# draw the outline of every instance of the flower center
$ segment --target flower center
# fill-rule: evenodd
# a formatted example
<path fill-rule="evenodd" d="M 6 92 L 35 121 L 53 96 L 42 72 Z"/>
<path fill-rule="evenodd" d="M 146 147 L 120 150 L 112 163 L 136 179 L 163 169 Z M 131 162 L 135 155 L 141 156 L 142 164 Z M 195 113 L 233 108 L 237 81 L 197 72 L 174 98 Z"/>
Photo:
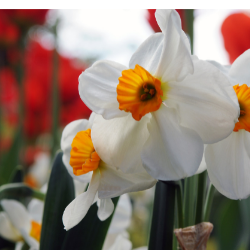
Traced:
<path fill-rule="evenodd" d="M 71 155 L 70 160 L 70 165 L 71 165 L 73 169 L 73 173 L 78 176 L 84 174 L 85 174 L 98 168 L 100 160 L 100 158 L 94 148 L 91 137 L 91 129 L 87 129 L 89 130 L 78 132 L 74 138 L 72 144 L 71 143 L 72 148 L 70 154 Z"/>
<path fill-rule="evenodd" d="M 31 227 L 30 236 L 37 240 L 39 242 L 40 242 L 41 230 L 41 224 L 38 223 L 34 221 L 31 221 Z"/>
<path fill-rule="evenodd" d="M 130 69 L 122 71 L 122 75 L 119 79 L 119 83 L 117 86 L 117 99 L 119 103 L 119 109 L 127 112 L 131 112 L 134 119 L 138 121 L 145 115 L 150 112 L 155 111 L 159 109 L 162 103 L 163 92 L 161 87 L 162 84 L 160 80 L 154 77 L 146 70 L 142 66 L 136 65 L 134 69 Z"/>
<path fill-rule="evenodd" d="M 39 186 L 36 179 L 35 178 L 32 174 L 27 174 L 24 179 L 24 182 L 28 185 L 33 188 L 35 188 Z"/>
<path fill-rule="evenodd" d="M 245 84 L 239 86 L 239 84 L 234 86 L 234 89 L 237 95 L 238 100 L 240 107 L 240 115 L 238 119 L 240 121 L 235 124 L 235 126 L 234 131 L 236 132 L 240 130 L 240 129 L 244 129 L 249 132 L 250 132 L 250 88 Z"/>

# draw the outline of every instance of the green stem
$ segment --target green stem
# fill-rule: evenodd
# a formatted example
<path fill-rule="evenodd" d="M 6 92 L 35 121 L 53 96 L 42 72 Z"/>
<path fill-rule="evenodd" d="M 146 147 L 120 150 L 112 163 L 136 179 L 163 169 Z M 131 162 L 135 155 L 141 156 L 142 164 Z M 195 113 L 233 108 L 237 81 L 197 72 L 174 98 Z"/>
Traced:
<path fill-rule="evenodd" d="M 22 250 L 29 250 L 30 248 L 30 247 L 25 241 L 24 244 L 21 249 Z"/>
<path fill-rule="evenodd" d="M 215 191 L 215 187 L 212 184 L 211 182 L 206 199 L 204 213 L 204 221 L 207 222 L 209 221 L 209 218 L 212 205 L 214 195 Z"/>
<path fill-rule="evenodd" d="M 170 249 L 172 250 L 173 246 L 173 239 L 174 219 L 175 197 L 175 182 L 165 182 L 159 181 L 156 185 L 154 204 L 152 220 L 151 227 L 150 237 L 148 250 L 163 250 Z"/>
<path fill-rule="evenodd" d="M 207 177 L 207 171 L 205 171 L 198 175 L 198 185 L 197 196 L 196 213 L 195 224 L 199 224 L 199 223 L 203 222 L 204 208 L 205 195 L 206 191 Z"/>
<path fill-rule="evenodd" d="M 42 201 L 44 201 L 46 196 L 46 195 L 38 190 L 33 189 L 33 196 L 32 194 L 33 198 L 34 198 L 38 199 Z"/>
<path fill-rule="evenodd" d="M 20 135 L 18 143 L 18 149 L 17 151 L 19 155 L 17 156 L 19 160 L 19 164 L 21 164 L 23 163 L 22 152 L 21 153 L 19 152 L 23 149 L 24 141 L 24 132 L 23 134 L 24 129 L 24 125 L 25 107 L 25 94 L 23 78 L 24 78 L 24 64 L 23 60 L 25 57 L 25 48 L 26 38 L 24 34 L 20 39 L 19 44 L 20 55 L 20 59 L 15 71 L 16 75 L 16 77 L 19 87 L 19 95 L 20 99 L 19 100 L 19 125 Z"/>
<path fill-rule="evenodd" d="M 182 228 L 184 227 L 183 214 L 183 197 L 181 185 L 181 184 L 180 180 L 178 185 L 176 185 L 176 194 L 177 202 L 178 218 L 178 228 Z"/>
<path fill-rule="evenodd" d="M 185 181 L 184 190 L 184 227 L 186 227 L 194 225 L 195 221 L 194 214 L 195 216 L 196 200 L 197 181 L 197 175 L 194 175 L 194 176 L 187 178 L 183 181 Z"/>
<path fill-rule="evenodd" d="M 194 19 L 193 12 L 195 10 L 191 9 L 186 9 L 185 12 L 186 21 L 187 25 L 187 32 L 189 36 L 190 40 L 191 52 L 192 55 L 193 53 L 194 40 L 193 31 L 193 23 Z"/>
<path fill-rule="evenodd" d="M 0 200 L 8 198 L 9 199 L 18 199 L 22 198 L 31 197 L 39 199 L 43 201 L 46 195 L 37 190 L 33 189 L 26 185 L 22 183 L 13 183 L 11 184 L 2 185 L 0 189 Z"/>
<path fill-rule="evenodd" d="M 59 96 L 59 87 L 58 80 L 59 60 L 59 56 L 57 50 L 57 28 L 58 22 L 56 22 L 55 26 L 54 26 L 52 31 L 53 31 L 55 42 L 55 48 L 53 52 L 53 62 L 52 81 L 52 93 L 51 97 L 52 105 L 52 146 L 51 153 L 52 151 L 52 156 L 53 158 L 55 154 L 59 147 L 59 141 L 57 133 L 59 125 L 59 107 L 60 109 L 59 101 L 60 103 Z"/>
<path fill-rule="evenodd" d="M 179 217 L 178 213 L 175 213 L 174 216 L 175 217 L 174 220 L 174 228 L 178 228 L 179 222 L 179 218 L 177 217 Z M 177 250 L 178 245 L 176 236 L 175 235 L 174 233 L 173 235 L 173 249 L 171 250 Z M 175 211 L 178 210 L 178 203 L 176 198 L 175 201 Z M 176 197 L 177 195 L 177 187 L 176 189 Z"/>

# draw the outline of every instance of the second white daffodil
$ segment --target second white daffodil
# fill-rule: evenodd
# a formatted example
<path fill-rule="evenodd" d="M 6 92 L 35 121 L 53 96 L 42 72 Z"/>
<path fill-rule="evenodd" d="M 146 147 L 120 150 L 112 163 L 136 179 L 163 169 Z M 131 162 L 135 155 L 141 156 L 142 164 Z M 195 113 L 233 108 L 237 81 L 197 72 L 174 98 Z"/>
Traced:
<path fill-rule="evenodd" d="M 176 180 L 193 175 L 197 170 L 202 159 L 204 143 L 208 144 L 217 142 L 225 138 L 233 131 L 239 112 L 236 95 L 230 84 L 229 80 L 214 66 L 191 55 L 189 42 L 187 37 L 181 28 L 181 21 L 177 12 L 173 10 L 156 10 L 156 19 L 162 31 L 151 36 L 141 45 L 131 58 L 128 68 L 120 64 L 109 61 L 98 61 L 79 76 L 79 90 L 81 98 L 88 107 L 101 116 L 96 116 L 93 122 L 91 137 L 100 158 L 106 163 L 128 174 L 139 173 L 141 162 L 149 174 L 156 179 L 163 180 Z"/>
<path fill-rule="evenodd" d="M 66 231 L 78 224 L 86 215 L 90 207 L 97 199 L 96 197 L 97 193 L 100 199 L 98 203 L 98 216 L 100 220 L 105 220 L 112 214 L 114 207 L 111 198 L 119 196 L 125 193 L 143 190 L 151 187 L 157 182 L 144 169 L 142 165 L 138 167 L 138 172 L 135 174 L 124 174 L 121 170 L 117 169 L 111 164 L 107 164 L 103 158 L 99 157 L 99 153 L 92 138 L 91 130 L 93 125 L 93 120 L 100 115 L 92 114 L 89 120 L 78 120 L 71 123 L 66 126 L 63 132 L 61 142 L 61 147 L 63 151 L 63 161 L 65 165 L 72 177 L 84 183 L 89 182 L 89 186 L 87 191 L 77 196 L 66 208 L 63 215 L 63 221 Z M 140 158 L 139 154 L 136 158 Z"/>
<path fill-rule="evenodd" d="M 250 194 L 250 181 L 249 183 L 250 175 L 250 73 L 249 69 L 250 65 L 250 49 L 236 59 L 232 66 L 223 66 L 213 62 L 230 80 L 232 88 L 236 92 L 240 109 L 239 120 L 235 125 L 233 132 L 225 139 L 217 143 L 206 146 L 205 155 L 205 159 L 210 180 L 220 193 L 232 199 L 242 199 L 247 198 Z"/>

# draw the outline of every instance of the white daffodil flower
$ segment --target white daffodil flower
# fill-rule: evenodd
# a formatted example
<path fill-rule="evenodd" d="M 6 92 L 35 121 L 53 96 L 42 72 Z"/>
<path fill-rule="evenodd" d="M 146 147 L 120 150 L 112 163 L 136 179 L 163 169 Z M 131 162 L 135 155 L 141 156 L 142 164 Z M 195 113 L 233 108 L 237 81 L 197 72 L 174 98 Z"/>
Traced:
<path fill-rule="evenodd" d="M 196 173 L 202 159 L 204 143 L 208 144 L 217 142 L 225 138 L 232 132 L 240 110 L 236 102 L 237 98 L 226 76 L 210 63 L 199 60 L 196 56 L 191 56 L 189 40 L 181 28 L 181 20 L 176 10 L 157 10 L 155 15 L 162 32 L 150 36 L 138 49 L 133 55 L 129 64 L 129 68 L 115 62 L 103 60 L 95 63 L 81 74 L 79 78 L 79 92 L 82 100 L 92 111 L 103 116 L 95 117 L 92 128 L 92 139 L 99 156 L 106 163 L 128 174 L 137 174 L 140 169 L 141 162 L 148 173 L 157 180 L 176 180 L 190 176 Z"/>
<path fill-rule="evenodd" d="M 103 246 L 102 250 L 110 250 L 113 246 L 115 243 L 116 239 L 122 235 L 126 235 L 126 238 L 128 238 L 128 234 L 126 231 L 131 222 L 132 212 L 132 207 L 130 199 L 128 195 L 129 194 L 125 194 L 121 196 L 119 200 L 113 217 Z"/>
<path fill-rule="evenodd" d="M 35 155 L 35 159 L 34 164 L 33 164 L 30 166 L 29 171 L 26 177 L 25 178 L 25 183 L 32 187 L 40 188 L 48 181 L 50 165 L 50 157 L 48 153 L 42 152 L 40 152 Z"/>
<path fill-rule="evenodd" d="M 0 202 L 2 209 L 3 207 L 4 212 L 0 212 L 0 233 L 1 237 L 11 241 L 18 242 L 16 249 L 18 249 L 23 245 L 19 242 L 25 240 L 32 250 L 39 250 L 40 235 L 41 233 L 41 225 L 43 210 L 43 202 L 36 199 L 32 199 L 32 200 L 29 204 L 27 210 L 23 204 L 15 200 L 4 199 Z"/>
<path fill-rule="evenodd" d="M 250 114 L 250 73 L 249 69 L 250 65 L 250 50 L 248 50 L 236 59 L 232 66 L 223 66 L 215 62 L 211 62 L 219 68 L 231 81 L 232 87 L 236 92 L 240 108 L 239 121 L 235 125 L 233 132 L 225 139 L 217 143 L 206 146 L 205 155 L 205 159 L 210 180 L 219 192 L 231 199 L 242 199 L 247 198 L 250 194 Z"/>
<path fill-rule="evenodd" d="M 105 240 L 104 245 L 102 250 L 132 250 L 132 244 L 130 240 L 129 239 L 129 235 L 126 230 L 126 228 L 130 225 L 131 221 L 132 213 L 132 208 L 130 200 L 128 195 L 126 194 L 121 196 L 119 200 L 110 226 L 108 232 L 107 236 Z M 133 249 L 136 250 L 147 250 L 147 247 L 140 247 L 142 248 Z"/>
<path fill-rule="evenodd" d="M 77 196 L 66 208 L 63 215 L 63 222 L 66 230 L 68 230 L 76 225 L 84 218 L 90 207 L 98 199 L 96 198 L 97 192 L 100 199 L 98 203 L 98 216 L 100 220 L 105 220 L 113 213 L 114 206 L 110 198 L 119 196 L 125 193 L 143 190 L 152 187 L 157 182 L 144 169 L 142 165 L 138 167 L 138 172 L 135 174 L 126 174 L 112 166 L 111 164 L 107 164 L 99 157 L 99 153 L 91 139 L 92 135 L 91 131 L 94 118 L 100 115 L 92 114 L 89 120 L 79 120 L 72 122 L 66 126 L 63 132 L 61 142 L 61 148 L 63 152 L 63 161 L 68 171 L 72 177 L 84 183 L 90 182 L 87 191 Z M 137 158 L 141 158 L 139 154 Z"/>
<path fill-rule="evenodd" d="M 132 243 L 129 239 L 128 234 L 124 233 L 120 234 L 119 234 L 117 238 L 116 237 L 114 244 L 107 250 L 132 250 Z M 146 250 L 149 248 L 145 247 L 142 247 L 134 249 L 135 250 Z"/>

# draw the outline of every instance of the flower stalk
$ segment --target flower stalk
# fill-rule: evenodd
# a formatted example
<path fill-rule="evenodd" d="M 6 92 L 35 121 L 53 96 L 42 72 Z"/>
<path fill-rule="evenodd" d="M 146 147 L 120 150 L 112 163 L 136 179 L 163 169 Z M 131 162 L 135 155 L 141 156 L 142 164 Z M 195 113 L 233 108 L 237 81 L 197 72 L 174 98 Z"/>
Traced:
<path fill-rule="evenodd" d="M 187 178 L 183 181 L 185 182 L 184 187 L 184 227 L 186 227 L 191 226 L 195 224 L 195 217 L 196 199 L 197 181 L 197 175 L 194 175 L 194 176 Z"/>
<path fill-rule="evenodd" d="M 198 180 L 197 199 L 196 209 L 196 213 L 195 224 L 198 224 L 204 221 L 204 216 L 203 218 L 204 213 L 204 209 L 205 195 L 206 191 L 207 177 L 207 171 L 205 171 L 200 174 L 199 173 Z"/>
<path fill-rule="evenodd" d="M 20 131 L 20 135 L 19 139 L 17 143 L 18 151 L 17 149 L 19 162 L 21 165 L 23 162 L 20 151 L 21 151 L 25 142 L 24 143 L 25 138 L 23 134 L 24 128 L 25 105 L 25 94 L 23 78 L 24 78 L 24 64 L 23 60 L 25 52 L 26 36 L 23 34 L 20 39 L 19 43 L 19 50 L 20 52 L 19 61 L 15 69 L 16 78 L 18 83 L 19 89 L 19 115 L 19 125 L 18 130 Z"/>
<path fill-rule="evenodd" d="M 160 181 L 156 184 L 155 195 L 153 213 L 152 220 L 150 236 L 149 245 L 148 249 L 151 250 L 156 250 L 154 249 L 161 250 L 172 249 L 173 245 L 173 239 L 174 219 L 175 197 L 175 192 L 176 186 L 174 182 L 166 182 Z"/>
<path fill-rule="evenodd" d="M 193 14 L 194 10 L 192 9 L 188 9 L 184 10 L 187 12 L 185 14 L 187 26 L 187 32 L 189 36 L 190 40 L 191 52 L 192 55 L 193 53 L 194 40 L 193 29 L 193 24 L 194 16 Z"/>
<path fill-rule="evenodd" d="M 183 198 L 181 182 L 179 181 L 178 180 L 178 185 L 176 185 L 176 196 L 177 202 L 178 218 L 178 226 L 179 228 L 183 228 L 184 224 L 183 215 Z"/>
<path fill-rule="evenodd" d="M 57 50 L 57 33 L 58 19 L 55 24 L 52 28 L 52 32 L 54 36 L 54 45 L 55 47 L 53 53 L 52 66 L 53 64 L 52 79 L 52 94 L 51 98 L 52 104 L 52 146 L 51 151 L 53 156 L 55 155 L 59 145 L 59 141 L 58 137 L 57 132 L 59 125 L 59 110 L 60 106 L 59 93 L 58 75 L 59 65 L 59 58 Z"/>
<path fill-rule="evenodd" d="M 213 183 L 210 183 L 210 188 L 209 186 L 208 192 L 205 203 L 204 214 L 204 221 L 208 221 L 209 219 L 210 214 L 213 200 L 214 195 L 215 191 L 215 187 L 211 184 Z"/>

